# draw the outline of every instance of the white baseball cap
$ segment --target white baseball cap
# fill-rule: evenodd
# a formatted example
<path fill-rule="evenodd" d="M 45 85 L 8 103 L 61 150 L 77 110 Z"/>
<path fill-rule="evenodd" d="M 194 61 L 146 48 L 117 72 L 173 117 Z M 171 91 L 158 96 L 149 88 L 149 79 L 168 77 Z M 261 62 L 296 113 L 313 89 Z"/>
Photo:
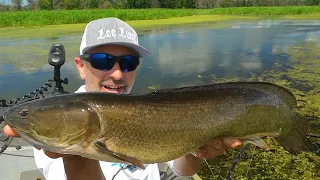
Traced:
<path fill-rule="evenodd" d="M 119 45 L 130 48 L 137 52 L 139 57 L 143 57 L 149 54 L 147 49 L 138 44 L 138 36 L 135 30 L 129 25 L 123 21 L 117 18 L 110 17 L 96 20 L 90 22 L 86 25 L 85 30 L 82 37 L 80 48 L 80 55 L 84 54 L 91 49 L 97 46 L 109 44 Z"/>

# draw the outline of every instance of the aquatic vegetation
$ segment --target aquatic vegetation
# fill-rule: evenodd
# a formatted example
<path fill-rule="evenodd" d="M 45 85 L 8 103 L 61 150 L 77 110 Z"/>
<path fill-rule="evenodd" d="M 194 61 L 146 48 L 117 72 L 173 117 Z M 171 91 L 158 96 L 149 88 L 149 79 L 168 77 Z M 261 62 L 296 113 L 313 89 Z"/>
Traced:
<path fill-rule="evenodd" d="M 250 17 L 253 18 L 256 16 L 274 16 L 285 15 L 289 18 L 299 18 L 299 16 L 287 16 L 288 15 L 301 15 L 305 18 L 310 18 L 315 19 L 319 18 L 320 7 L 316 6 L 288 6 L 284 7 L 243 7 L 225 8 L 203 9 L 167 9 L 163 8 L 135 9 L 112 9 L 68 10 L 52 10 L 48 11 L 44 10 L 38 11 L 29 11 L 7 12 L 1 12 L 0 21 L 0 27 L 26 26 L 24 27 L 50 25 L 71 24 L 86 23 L 94 19 L 102 18 L 111 16 L 120 18 L 126 21 L 141 20 L 155 20 L 172 18 L 177 17 L 191 16 L 208 15 L 236 15 L 235 18 L 248 18 L 247 15 L 254 15 Z M 229 17 L 220 16 L 219 18 L 224 19 Z M 238 15 L 245 15 L 247 16 L 239 17 Z M 175 23 L 182 23 L 179 21 L 175 21 Z M 192 19 L 190 21 L 198 21 Z"/>
<path fill-rule="evenodd" d="M 199 27 L 199 28 L 208 26 L 216 28 L 221 28 L 229 26 L 228 24 L 224 24 L 220 23 L 214 24 L 213 23 L 218 21 L 239 20 L 251 21 L 255 21 L 259 19 L 258 17 L 237 16 L 227 15 L 197 15 L 195 16 L 173 17 L 168 19 L 146 20 L 131 20 L 125 21 L 130 25 L 135 28 L 139 35 L 142 35 L 152 30 L 158 29 L 162 29 L 165 31 L 168 27 L 172 28 L 176 26 L 185 25 L 190 25 L 199 24 Z M 48 38 L 52 39 L 52 37 L 56 38 L 61 36 L 80 35 L 85 27 L 85 24 L 90 21 L 85 21 L 86 23 L 68 24 L 50 25 L 32 26 L 26 26 L 22 24 L 20 25 L 25 27 L 16 26 L 10 27 L 1 27 L 1 21 L 0 22 L 0 37 L 4 37 L 8 39 L 19 39 L 42 38 Z M 207 23 L 205 24 L 200 24 L 201 23 Z M 0 19 L 1 20 L 1 15 Z"/>
<path fill-rule="evenodd" d="M 267 139 L 267 143 L 270 144 L 270 151 L 262 151 L 258 148 L 252 146 L 246 151 L 244 153 L 241 160 L 234 170 L 231 176 L 232 179 L 243 179 L 241 180 L 258 179 L 313 179 L 317 180 L 320 179 L 319 173 L 320 163 L 316 155 L 304 152 L 296 156 L 289 155 L 283 148 L 279 148 L 274 140 L 270 138 L 271 139 Z M 226 176 L 231 166 L 239 151 L 227 151 L 226 155 L 218 157 L 216 159 L 208 161 L 210 169 L 213 171 L 214 175 L 211 175 L 208 167 L 204 167 L 202 171 L 198 174 L 205 180 L 224 179 Z"/>
<path fill-rule="evenodd" d="M 35 39 L 31 40 L 26 40 L 21 43 L 13 40 L 9 41 L 7 46 L 0 46 L 0 52 L 2 52 L 2 58 L 0 64 L 10 64 L 14 66 L 14 71 L 22 71 L 27 73 L 31 73 L 36 71 L 40 69 L 45 69 L 49 66 L 50 72 L 52 67 L 48 63 L 48 53 L 51 46 L 56 41 L 54 40 Z M 74 57 L 79 54 L 78 53 L 79 44 L 78 39 L 74 38 L 75 39 L 67 39 L 63 44 L 67 53 L 66 56 L 66 63 L 72 62 Z"/>
<path fill-rule="evenodd" d="M 160 85 L 150 85 L 152 86 L 148 86 L 148 89 L 153 90 L 157 90 L 161 88 Z"/>
<path fill-rule="evenodd" d="M 319 14 L 320 10 L 320 6 L 271 6 L 269 7 L 240 7 L 222 8 L 218 8 L 214 11 L 211 13 L 218 14 L 229 14 L 248 15 L 266 15 L 270 16 L 275 15 L 287 15 L 306 14 Z"/>
<path fill-rule="evenodd" d="M 298 110 L 303 114 L 313 119 L 314 133 L 320 131 L 319 108 L 320 108 L 319 77 L 318 75 L 320 71 L 319 66 L 320 55 L 316 41 L 312 41 L 306 44 L 295 45 L 289 48 L 289 52 L 284 52 L 289 55 L 289 62 L 285 62 L 277 61 L 271 69 L 265 69 L 260 73 L 252 73 L 250 78 L 244 80 L 253 81 L 265 81 L 272 82 L 290 89 L 297 97 L 299 106 Z M 319 160 L 311 153 L 304 153 L 296 157 L 289 155 L 271 139 L 267 141 L 272 147 L 272 151 L 263 152 L 253 147 L 246 151 L 244 156 L 236 168 L 232 177 L 234 179 L 319 179 Z M 8 37 L 19 36 L 24 39 L 27 36 L 38 36 L 42 34 L 45 37 L 51 35 L 54 37 L 73 33 L 78 34 L 82 32 L 85 24 L 72 24 L 68 25 L 58 25 L 45 27 L 27 28 L 12 28 L 0 28 L 0 34 L 6 33 L 2 37 Z M 10 63 L 17 63 L 17 67 L 26 67 L 27 72 L 34 68 L 41 67 L 46 63 L 48 48 L 43 49 L 42 45 L 37 44 L 38 48 L 29 50 L 30 54 L 25 53 L 26 48 L 15 48 L 14 50 L 4 47 L 0 49 L 5 54 L 14 54 L 13 58 L 3 58 L 10 59 Z M 201 174 L 204 179 L 224 179 L 227 172 L 230 168 L 239 150 L 235 151 L 228 151 L 226 155 L 210 161 L 210 166 L 215 175 L 213 177 L 205 166 Z M 159 26 L 177 23 L 173 21 L 179 19 L 184 23 L 193 21 L 189 15 L 189 20 L 185 17 L 180 17 L 164 20 L 130 21 L 137 29 L 145 29 L 144 25 L 155 23 Z M 215 83 L 229 81 L 239 81 L 241 78 L 234 76 L 221 78 L 213 74 L 211 75 L 199 74 L 198 80 Z M 66 46 L 68 52 L 72 52 L 68 57 L 69 61 L 73 57 L 71 54 L 78 54 L 78 39 L 71 45 Z M 147 79 L 150 85 L 148 90 L 156 90 L 160 85 L 155 85 Z M 218 16 L 200 16 L 207 20 L 214 17 L 214 20 L 219 20 Z M 26 58 L 28 56 L 28 63 L 26 64 L 19 60 Z M 192 16 L 200 22 L 204 20 L 196 16 Z M 37 53 L 39 57 L 31 56 Z M 4 29 L 11 32 L 3 32 Z M 225 52 L 226 54 L 233 52 Z"/>
<path fill-rule="evenodd" d="M 223 77 L 225 78 L 218 77 L 214 74 L 213 74 L 206 76 L 200 74 L 196 76 L 198 77 L 197 78 L 201 80 L 202 79 L 210 79 L 211 82 L 209 83 L 216 83 L 231 82 L 236 82 L 241 80 L 241 78 L 236 76 L 230 77 Z"/>
<path fill-rule="evenodd" d="M 265 69 L 259 73 L 251 73 L 251 77 L 245 81 L 268 81 L 288 88 L 296 97 L 298 101 L 298 106 L 297 111 L 311 119 L 313 129 L 312 132 L 320 135 L 320 80 L 319 76 L 320 70 L 320 58 L 319 45 L 318 41 L 307 41 L 302 44 L 294 45 L 289 48 L 287 53 L 289 57 L 288 62 L 275 61 L 271 69 Z M 239 163 L 234 170 L 232 174 L 232 179 L 239 179 L 243 180 L 248 179 L 310 179 L 320 180 L 320 158 L 316 155 L 320 155 L 320 149 L 311 143 L 320 143 L 318 139 L 314 138 L 309 138 L 310 142 L 309 146 L 305 147 L 305 152 L 296 156 L 289 155 L 274 139 L 270 138 L 266 140 L 271 149 L 268 151 L 263 151 L 253 146 L 245 152 Z M 225 179 L 227 173 L 240 150 L 230 150 L 224 155 L 209 161 L 209 165 L 214 175 L 209 171 L 208 167 L 204 166 L 199 174 L 202 179 Z M 214 74 L 211 75 L 212 81 L 219 82 L 233 81 L 238 79 L 224 78 L 217 78 Z"/>
<path fill-rule="evenodd" d="M 316 42 L 310 42 L 290 48 L 288 52 L 289 56 L 289 63 L 286 65 L 290 67 L 288 68 L 277 67 L 275 65 L 274 68 L 268 72 L 262 73 L 267 75 L 261 75 L 263 80 L 270 81 L 283 86 L 287 88 L 293 92 L 299 102 L 298 104 L 299 106 L 298 111 L 307 116 L 314 117 L 316 121 L 320 121 L 320 80 L 319 76 L 320 72 L 320 53 L 317 46 Z M 316 131 L 319 128 L 315 128 Z"/>
<path fill-rule="evenodd" d="M 91 9 L 89 10 L 52 10 L 48 11 L 44 10 L 38 11 L 29 11 L 7 12 L 1 12 L 0 21 L 0 27 L 6 27 L 23 26 L 27 27 L 36 26 L 52 25 L 69 24 L 87 23 L 92 20 L 100 18 L 111 17 L 116 17 L 121 19 L 125 21 L 144 20 L 155 20 L 172 18 L 177 17 L 191 16 L 208 15 L 213 14 L 214 10 L 188 9 L 106 9 L 108 10 L 101 9 L 97 9 L 93 10 Z M 175 21 L 175 23 L 180 23 L 179 21 Z M 163 20 L 158 23 L 163 23 Z M 225 17 L 219 17 L 223 19 Z"/>
<path fill-rule="evenodd" d="M 201 79 L 202 77 L 203 79 L 203 75 L 199 74 L 198 76 L 197 74 L 197 78 Z"/>

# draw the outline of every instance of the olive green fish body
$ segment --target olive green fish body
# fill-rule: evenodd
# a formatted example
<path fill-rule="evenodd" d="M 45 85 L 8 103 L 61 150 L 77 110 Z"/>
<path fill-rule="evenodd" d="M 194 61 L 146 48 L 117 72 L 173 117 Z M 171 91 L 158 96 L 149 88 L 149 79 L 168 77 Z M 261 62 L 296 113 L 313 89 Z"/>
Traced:
<path fill-rule="evenodd" d="M 245 140 L 263 135 L 276 137 L 280 144 L 290 152 L 295 153 L 301 150 L 304 143 L 304 137 L 308 128 L 308 121 L 292 109 L 296 107 L 296 101 L 292 93 L 282 87 L 267 83 L 261 83 L 239 82 L 240 83 L 226 83 L 158 90 L 152 93 L 142 94 L 119 95 L 104 93 L 85 93 L 71 94 L 52 97 L 16 106 L 8 110 L 5 114 L 5 121 L 11 125 L 28 140 L 43 147 L 55 152 L 76 154 L 95 159 L 114 162 L 130 162 L 136 164 L 145 163 L 143 164 L 168 161 L 180 157 L 217 138 L 232 137 Z M 22 111 L 28 112 L 26 116 Z"/>
<path fill-rule="evenodd" d="M 105 139 L 105 143 L 109 150 L 132 157 L 134 157 L 145 163 L 157 162 L 161 162 L 176 158 L 182 155 L 190 152 L 213 139 L 227 137 L 235 137 L 239 138 L 252 135 L 276 135 L 276 134 L 285 136 L 288 135 L 287 131 L 280 132 L 284 129 L 289 129 L 302 122 L 296 122 L 295 116 L 297 115 L 290 107 L 283 104 L 279 106 L 253 105 L 248 105 L 240 97 L 237 101 L 235 97 L 228 99 L 199 99 L 192 101 L 181 101 L 173 103 L 156 101 L 148 98 L 142 100 L 128 101 L 122 104 L 112 104 L 96 110 L 101 119 L 108 119 L 108 121 L 102 121 L 106 132 Z M 92 105 L 101 103 L 91 101 Z"/>

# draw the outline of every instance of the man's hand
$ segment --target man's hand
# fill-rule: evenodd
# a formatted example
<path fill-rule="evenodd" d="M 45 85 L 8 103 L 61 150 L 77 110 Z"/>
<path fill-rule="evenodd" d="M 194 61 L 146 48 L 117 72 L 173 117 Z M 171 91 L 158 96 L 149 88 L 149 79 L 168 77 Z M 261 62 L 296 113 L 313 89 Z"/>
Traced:
<path fill-rule="evenodd" d="M 19 138 L 20 136 L 17 132 L 13 131 L 15 130 L 13 129 L 8 125 L 7 124 L 4 128 L 4 133 L 9 136 L 12 137 L 14 137 Z M 54 159 L 61 157 L 64 157 L 71 156 L 73 155 L 60 154 L 47 151 L 43 150 L 46 155 L 51 158 Z M 42 148 L 38 147 L 34 147 L 39 150 Z"/>
<path fill-rule="evenodd" d="M 239 148 L 242 144 L 242 141 L 239 140 L 226 138 L 227 139 L 218 140 L 220 139 L 215 140 L 210 143 L 204 145 L 199 148 L 195 151 L 195 155 L 199 157 L 200 158 L 208 159 L 212 159 L 216 157 L 216 156 L 223 155 L 226 149 L 235 149 Z"/>
<path fill-rule="evenodd" d="M 94 179 L 105 180 L 104 174 L 103 173 L 100 167 L 99 161 L 85 158 L 79 156 L 73 155 L 69 155 L 54 153 L 44 150 L 43 150 L 46 155 L 51 158 L 54 159 L 61 157 L 63 157 L 63 161 L 66 174 L 68 180 L 81 180 Z M 9 136 L 19 138 L 20 136 L 18 133 L 13 130 L 10 126 L 6 125 L 4 128 L 4 133 Z M 39 151 L 42 148 L 36 147 Z"/>

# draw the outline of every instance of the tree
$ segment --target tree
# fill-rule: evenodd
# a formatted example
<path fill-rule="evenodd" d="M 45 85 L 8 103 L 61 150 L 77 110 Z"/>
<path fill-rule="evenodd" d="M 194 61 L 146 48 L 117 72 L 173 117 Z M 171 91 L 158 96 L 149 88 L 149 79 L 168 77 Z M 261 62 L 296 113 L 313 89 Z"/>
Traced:
<path fill-rule="evenodd" d="M 151 8 L 159 8 L 160 6 L 159 0 L 152 0 Z"/>
<path fill-rule="evenodd" d="M 113 6 L 111 2 L 107 0 L 106 1 L 102 1 L 104 2 L 102 3 L 100 8 L 107 9 L 113 8 Z"/>
<path fill-rule="evenodd" d="M 129 8 L 150 8 L 152 4 L 152 0 L 127 0 L 126 7 Z"/>
<path fill-rule="evenodd" d="M 47 10 L 52 10 L 53 9 L 53 5 L 51 0 L 39 0 L 39 3 L 38 1 L 40 9 Z"/>
<path fill-rule="evenodd" d="M 186 0 L 186 8 L 195 8 L 196 7 L 195 4 L 196 1 L 194 0 Z"/>
<path fill-rule="evenodd" d="M 63 0 L 52 0 L 52 8 L 56 10 L 58 10 L 62 8 Z"/>
<path fill-rule="evenodd" d="M 89 6 L 89 8 L 92 8 L 90 9 L 95 8 L 100 8 L 103 4 L 104 1 L 102 0 L 91 0 Z"/>
<path fill-rule="evenodd" d="M 116 8 L 127 8 L 127 0 L 112 0 L 112 2 L 111 2 L 113 7 Z"/>
<path fill-rule="evenodd" d="M 160 6 L 163 8 L 175 8 L 175 4 L 176 4 L 175 0 L 160 0 L 162 1 L 158 1 L 160 2 Z"/>
<path fill-rule="evenodd" d="M 21 10 L 22 8 L 22 0 L 11 0 L 11 2 L 13 6 L 16 10 Z"/>
<path fill-rule="evenodd" d="M 73 9 L 82 9 L 80 8 L 81 0 L 63 0 L 63 8 L 66 9 L 70 10 Z"/>
<path fill-rule="evenodd" d="M 38 10 L 39 8 L 39 1 L 37 0 L 27 0 L 27 4 L 25 8 L 29 10 Z"/>

